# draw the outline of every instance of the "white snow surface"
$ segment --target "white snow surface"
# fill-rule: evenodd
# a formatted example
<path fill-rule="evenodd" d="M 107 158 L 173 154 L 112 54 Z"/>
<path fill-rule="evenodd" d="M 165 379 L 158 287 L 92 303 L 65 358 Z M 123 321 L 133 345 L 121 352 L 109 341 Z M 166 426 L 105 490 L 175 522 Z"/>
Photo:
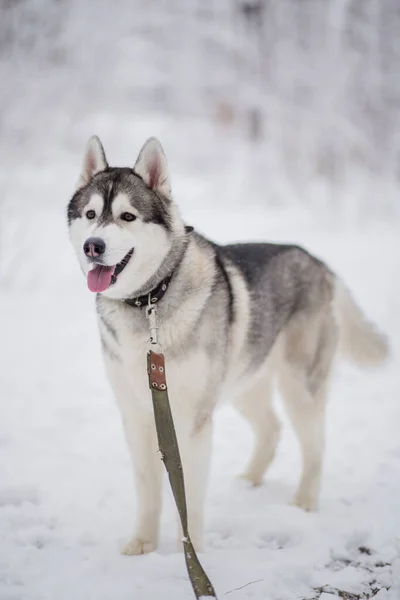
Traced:
<path fill-rule="evenodd" d="M 193 598 L 182 555 L 176 552 L 174 507 L 167 491 L 160 549 L 148 556 L 126 557 L 119 552 L 133 531 L 135 500 L 129 460 L 118 410 L 103 373 L 93 302 L 68 241 L 63 213 L 73 179 L 63 188 L 48 185 L 46 172 L 39 183 L 29 174 L 15 182 L 14 196 L 25 195 L 24 210 L 12 205 L 12 192 L 2 214 L 9 217 L 2 241 L 2 271 L 0 275 L 1 355 L 0 390 L 0 600 L 184 600 Z M 365 311 L 390 335 L 393 356 L 385 367 L 362 372 L 342 362 L 337 366 L 331 390 L 327 422 L 327 447 L 320 507 L 317 513 L 307 514 L 289 504 L 300 474 L 300 452 L 283 410 L 279 408 L 285 426 L 276 459 L 260 488 L 251 488 L 235 476 L 243 470 L 251 448 L 251 432 L 227 403 L 216 414 L 213 464 L 206 511 L 206 551 L 200 556 L 220 598 L 266 600 L 333 599 L 337 589 L 361 595 L 376 589 L 378 600 L 400 599 L 400 373 L 399 369 L 400 319 L 398 310 L 400 259 L 398 232 L 391 224 L 370 224 L 362 229 L 317 224 L 300 212 L 250 207 L 229 209 L 228 199 L 222 208 L 194 201 L 196 181 L 180 185 L 178 197 L 187 222 L 218 242 L 245 240 L 291 241 L 305 245 L 342 276 Z M 52 209 L 29 204 L 29 194 L 43 188 L 48 207 L 56 190 Z"/>

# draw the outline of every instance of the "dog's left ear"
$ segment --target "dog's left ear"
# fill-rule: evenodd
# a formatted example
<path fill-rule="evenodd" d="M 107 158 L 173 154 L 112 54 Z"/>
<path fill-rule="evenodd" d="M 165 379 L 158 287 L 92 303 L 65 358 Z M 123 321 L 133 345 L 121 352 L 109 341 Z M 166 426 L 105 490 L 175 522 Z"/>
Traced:
<path fill-rule="evenodd" d="M 169 181 L 167 161 L 162 147 L 160 143 L 156 138 L 152 137 L 145 143 L 140 152 L 134 167 L 134 172 L 141 177 L 148 187 L 157 191 L 169 198 L 171 197 L 171 190 Z"/>
<path fill-rule="evenodd" d="M 80 176 L 77 187 L 79 189 L 87 185 L 94 175 L 101 171 L 105 170 L 108 166 L 104 150 L 100 140 L 97 136 L 92 136 L 88 141 L 85 153 Z"/>

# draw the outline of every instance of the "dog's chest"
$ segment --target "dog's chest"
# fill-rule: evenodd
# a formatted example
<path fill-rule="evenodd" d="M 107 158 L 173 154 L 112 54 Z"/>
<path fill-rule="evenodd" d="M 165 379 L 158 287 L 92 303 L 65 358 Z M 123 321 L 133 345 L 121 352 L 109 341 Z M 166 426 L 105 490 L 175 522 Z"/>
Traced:
<path fill-rule="evenodd" d="M 147 382 L 146 364 L 147 344 L 149 336 L 145 315 L 135 309 L 129 310 L 119 308 L 117 304 L 103 300 L 97 302 L 97 308 L 98 326 L 106 369 L 107 373 L 115 391 L 116 386 L 121 390 L 135 382 L 135 388 L 145 389 Z"/>
<path fill-rule="evenodd" d="M 105 303 L 97 306 L 99 329 L 107 373 L 117 398 L 118 402 L 126 402 L 125 398 L 129 398 L 129 403 L 139 403 L 147 408 L 151 408 L 151 395 L 149 389 L 147 370 L 147 356 L 150 334 L 148 323 L 144 312 L 136 309 L 128 310 L 121 310 Z M 196 345 L 187 343 L 188 329 L 185 325 L 185 311 L 181 311 L 180 319 L 175 318 L 159 321 L 158 335 L 167 358 L 168 388 L 173 391 L 174 401 L 182 397 L 188 398 L 195 392 L 200 393 L 207 380 L 209 358 L 204 351 Z M 193 373 L 202 373 L 201 383 L 197 381 L 195 386 L 196 390 L 188 390 L 188 384 L 193 378 Z"/>

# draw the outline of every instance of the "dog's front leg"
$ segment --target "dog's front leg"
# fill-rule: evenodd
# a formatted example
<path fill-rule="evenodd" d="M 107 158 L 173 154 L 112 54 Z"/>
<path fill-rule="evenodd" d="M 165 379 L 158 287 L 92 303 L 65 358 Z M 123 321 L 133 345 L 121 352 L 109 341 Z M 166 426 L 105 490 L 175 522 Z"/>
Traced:
<path fill-rule="evenodd" d="M 158 544 L 161 511 L 162 505 L 162 462 L 159 455 L 153 414 L 139 406 L 125 406 L 121 408 L 126 438 L 130 452 L 134 475 L 137 504 L 136 509 L 136 525 L 135 532 L 132 538 L 123 550 L 123 554 L 132 555 L 143 554 L 155 550 Z"/>
<path fill-rule="evenodd" d="M 158 544 L 160 519 L 162 504 L 162 463 L 158 449 L 155 426 L 150 397 L 147 404 L 140 401 L 131 382 L 125 379 L 125 373 L 118 363 L 106 360 L 107 373 L 115 396 L 121 412 L 125 435 L 129 450 L 133 469 L 136 497 L 136 527 L 133 537 L 123 550 L 123 554 L 132 555 L 143 554 L 155 550 Z M 144 362 L 143 367 L 143 382 L 137 381 L 138 393 L 142 392 L 142 396 L 148 390 Z"/>
<path fill-rule="evenodd" d="M 158 449 L 153 411 L 146 372 L 146 354 L 143 355 L 143 364 L 137 368 L 138 376 L 133 379 L 127 377 L 124 367 L 120 362 L 111 358 L 105 352 L 104 356 L 107 375 L 121 412 L 124 429 L 133 469 L 134 481 L 136 496 L 136 525 L 133 537 L 123 550 L 123 554 L 132 555 L 143 554 L 155 550 L 158 544 L 160 520 L 162 504 L 162 463 Z"/>
<path fill-rule="evenodd" d="M 196 551 L 202 551 L 204 544 L 204 514 L 205 500 L 210 467 L 212 448 L 212 419 L 211 414 L 206 421 L 198 424 L 178 418 L 176 420 L 177 435 L 179 443 L 184 476 L 188 515 L 189 532 Z M 179 523 L 178 532 L 178 543 L 181 547 L 182 530 Z"/>

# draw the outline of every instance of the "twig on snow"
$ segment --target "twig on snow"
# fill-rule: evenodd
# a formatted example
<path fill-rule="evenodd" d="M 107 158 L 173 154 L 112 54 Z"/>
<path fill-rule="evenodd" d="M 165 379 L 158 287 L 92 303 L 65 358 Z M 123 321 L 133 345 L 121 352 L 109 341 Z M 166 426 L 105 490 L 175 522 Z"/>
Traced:
<path fill-rule="evenodd" d="M 225 595 L 227 595 L 240 590 L 244 589 L 244 588 L 256 583 L 263 582 L 264 580 L 265 579 L 261 579 L 257 580 L 251 581 L 237 588 L 231 590 L 225 593 Z"/>

